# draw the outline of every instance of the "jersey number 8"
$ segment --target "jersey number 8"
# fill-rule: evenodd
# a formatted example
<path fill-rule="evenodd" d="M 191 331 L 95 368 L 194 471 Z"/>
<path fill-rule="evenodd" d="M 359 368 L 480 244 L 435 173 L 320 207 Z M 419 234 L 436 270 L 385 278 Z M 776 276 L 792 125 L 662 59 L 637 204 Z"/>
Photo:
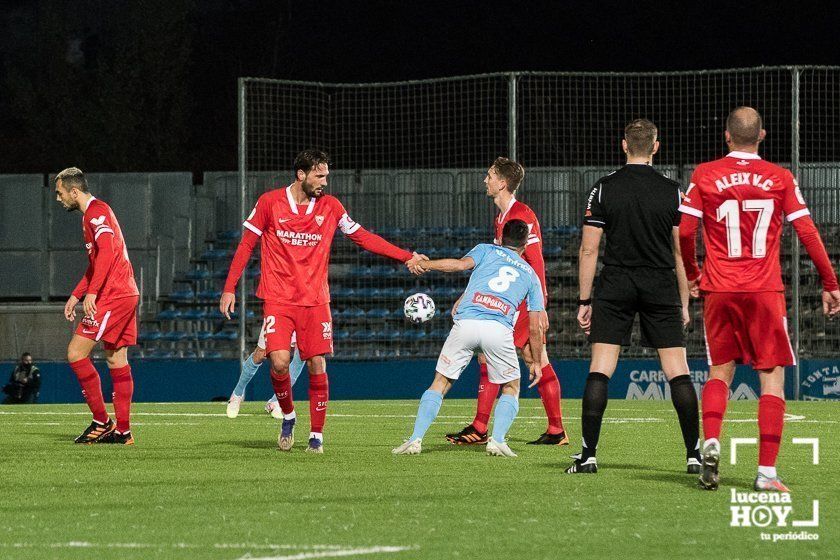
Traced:
<path fill-rule="evenodd" d="M 502 266 L 499 270 L 499 275 L 491 279 L 488 284 L 491 289 L 496 292 L 504 292 L 508 290 L 511 283 L 515 281 L 521 274 L 515 269 L 509 266 Z"/>

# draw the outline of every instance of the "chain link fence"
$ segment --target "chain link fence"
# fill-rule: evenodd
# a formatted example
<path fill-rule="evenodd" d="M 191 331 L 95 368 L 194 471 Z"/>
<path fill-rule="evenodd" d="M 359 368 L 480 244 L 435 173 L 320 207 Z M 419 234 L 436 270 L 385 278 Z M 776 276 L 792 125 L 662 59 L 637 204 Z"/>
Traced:
<path fill-rule="evenodd" d="M 761 111 L 768 135 L 760 150 L 764 158 L 790 168 L 798 177 L 834 263 L 840 255 L 840 67 L 780 67 L 714 71 L 643 73 L 512 73 L 383 84 L 326 84 L 244 78 L 239 81 L 240 165 L 238 181 L 228 181 L 223 204 L 217 204 L 215 221 L 219 230 L 236 231 L 261 192 L 291 183 L 293 156 L 306 147 L 324 148 L 332 157 L 329 191 L 339 198 L 356 221 L 399 245 L 437 257 L 460 257 L 476 244 L 492 240 L 493 203 L 485 194 L 483 179 L 487 167 L 499 154 L 515 158 L 527 168 L 518 197 L 533 208 L 542 223 L 549 289 L 549 353 L 557 359 L 588 356 L 585 340 L 576 325 L 577 257 L 584 197 L 596 180 L 624 163 L 620 144 L 625 124 L 638 116 L 651 119 L 660 129 L 661 149 L 653 162 L 662 172 L 686 185 L 695 165 L 724 155 L 724 120 L 733 106 L 750 105 Z M 416 328 L 402 319 L 402 300 L 414 291 L 430 293 L 444 316 L 464 287 L 466 277 L 436 274 L 415 278 L 393 263 L 361 251 L 341 236 L 335 242 L 330 271 L 337 358 L 435 357 L 450 325 L 443 317 Z M 840 356 L 840 325 L 826 322 L 818 310 L 821 287 L 815 271 L 789 231 L 783 244 L 783 271 L 789 290 L 792 337 L 802 357 Z M 240 345 L 244 352 L 257 337 L 261 308 L 252 297 L 253 282 L 242 286 L 244 308 L 254 311 L 252 320 L 241 320 Z M 695 302 L 688 348 L 690 356 L 704 356 L 701 308 Z M 635 356 L 653 355 L 636 344 L 625 352 Z"/>

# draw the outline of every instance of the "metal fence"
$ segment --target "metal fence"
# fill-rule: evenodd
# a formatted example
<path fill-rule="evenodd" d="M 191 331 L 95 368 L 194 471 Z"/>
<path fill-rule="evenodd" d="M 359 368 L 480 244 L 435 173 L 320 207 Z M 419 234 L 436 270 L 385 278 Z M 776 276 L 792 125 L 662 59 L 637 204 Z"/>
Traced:
<path fill-rule="evenodd" d="M 637 117 L 651 118 L 660 128 L 661 148 L 654 165 L 685 185 L 694 166 L 725 154 L 723 135 L 725 117 L 734 106 L 750 105 L 761 111 L 768 134 L 760 150 L 764 158 L 789 167 L 797 175 L 834 260 L 837 256 L 840 219 L 840 67 L 777 67 L 712 71 L 640 73 L 511 73 L 379 84 L 327 84 L 245 78 L 239 80 L 239 182 L 227 184 L 227 202 L 217 215 L 218 225 L 235 230 L 262 191 L 290 182 L 294 154 L 307 147 L 325 148 L 333 159 L 330 187 L 358 222 L 407 247 L 455 256 L 491 238 L 492 203 L 483 195 L 483 173 L 496 156 L 507 155 L 523 163 L 527 173 L 519 197 L 535 210 L 546 233 L 544 246 L 550 286 L 550 354 L 555 357 L 585 356 L 585 341 L 573 322 L 577 295 L 576 259 L 583 195 L 597 179 L 624 163 L 620 145 L 624 124 Z M 449 325 L 440 319 L 416 330 L 399 321 L 401 298 L 411 291 L 430 291 L 444 312 L 456 297 L 465 279 L 428 275 L 417 280 L 380 259 L 360 253 L 343 240 L 336 243 L 331 271 L 338 354 L 351 358 L 403 355 L 434 356 Z M 789 296 L 793 342 L 801 356 L 840 356 L 840 328 L 826 322 L 817 311 L 820 291 L 818 277 L 793 236 L 784 240 L 783 268 Z M 695 305 L 688 352 L 702 356 L 702 325 L 699 306 Z M 242 323 L 241 350 L 255 334 L 255 324 Z M 628 354 L 649 355 L 636 345 Z M 242 302 L 260 313 L 253 300 Z"/>

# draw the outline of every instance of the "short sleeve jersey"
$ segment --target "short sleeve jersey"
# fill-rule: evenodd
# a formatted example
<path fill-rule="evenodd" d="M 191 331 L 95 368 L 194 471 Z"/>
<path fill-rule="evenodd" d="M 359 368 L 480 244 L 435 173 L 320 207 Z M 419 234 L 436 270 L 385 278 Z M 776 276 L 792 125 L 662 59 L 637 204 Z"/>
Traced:
<path fill-rule="evenodd" d="M 329 288 L 327 279 L 331 247 L 337 228 L 347 235 L 355 233 L 361 227 L 350 219 L 340 201 L 331 195 L 312 198 L 307 205 L 298 205 L 292 197 L 289 187 L 268 191 L 259 198 L 254 208 L 244 223 L 244 227 L 261 237 L 261 275 L 256 296 L 268 302 L 302 306 L 318 306 L 330 301 Z"/>
<path fill-rule="evenodd" d="M 584 225 L 602 228 L 606 234 L 606 244 L 603 261 L 605 265 L 629 267 L 674 268 L 673 228 L 679 225 L 680 215 L 678 208 L 681 196 L 679 184 L 663 175 L 648 165 L 628 164 L 598 181 L 589 193 L 583 221 Z"/>
<path fill-rule="evenodd" d="M 497 321 L 513 329 L 517 309 L 523 301 L 527 302 L 527 311 L 544 311 L 544 303 L 541 285 L 533 269 L 514 251 L 508 248 L 489 244 L 479 244 L 466 255 L 475 261 L 475 266 L 461 301 L 457 308 L 454 319 L 472 319 Z"/>
<path fill-rule="evenodd" d="M 111 244 L 113 255 L 111 266 L 97 296 L 98 302 L 105 302 L 120 298 L 139 295 L 127 249 L 121 229 L 115 215 L 109 205 L 93 196 L 90 201 L 83 217 L 83 235 L 90 265 L 86 274 L 88 281 L 92 278 L 96 257 L 101 247 L 106 243 Z"/>
<path fill-rule="evenodd" d="M 706 254 L 700 285 L 701 290 L 713 292 L 756 292 L 784 290 L 780 264 L 780 245 L 784 219 L 792 221 L 810 214 L 796 181 L 788 170 L 759 158 L 758 154 L 743 152 L 731 152 L 726 157 L 700 165 L 694 172 L 680 208 L 681 212 L 702 219 Z"/>

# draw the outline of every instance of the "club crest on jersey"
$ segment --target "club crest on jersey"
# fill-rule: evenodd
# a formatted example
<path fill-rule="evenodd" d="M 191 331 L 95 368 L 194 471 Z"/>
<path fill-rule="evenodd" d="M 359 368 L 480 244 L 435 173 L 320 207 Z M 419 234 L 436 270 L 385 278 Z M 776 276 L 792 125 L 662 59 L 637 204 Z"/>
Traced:
<path fill-rule="evenodd" d="M 317 224 L 319 227 L 323 224 L 324 220 L 324 216 L 322 215 L 316 215 L 315 218 L 315 220 Z"/>

